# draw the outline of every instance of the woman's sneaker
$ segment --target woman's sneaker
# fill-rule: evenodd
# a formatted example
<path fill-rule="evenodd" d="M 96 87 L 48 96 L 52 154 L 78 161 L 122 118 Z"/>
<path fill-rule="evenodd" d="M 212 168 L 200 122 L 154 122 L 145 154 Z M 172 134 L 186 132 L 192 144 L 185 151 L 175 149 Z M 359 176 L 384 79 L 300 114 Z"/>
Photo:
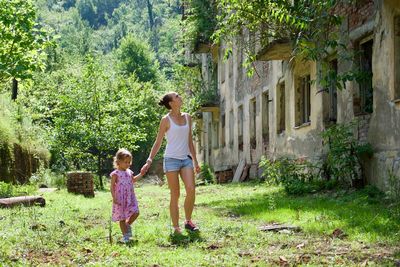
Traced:
<path fill-rule="evenodd" d="M 185 229 L 189 230 L 190 231 L 199 231 L 199 228 L 190 220 L 186 221 L 185 222 Z"/>

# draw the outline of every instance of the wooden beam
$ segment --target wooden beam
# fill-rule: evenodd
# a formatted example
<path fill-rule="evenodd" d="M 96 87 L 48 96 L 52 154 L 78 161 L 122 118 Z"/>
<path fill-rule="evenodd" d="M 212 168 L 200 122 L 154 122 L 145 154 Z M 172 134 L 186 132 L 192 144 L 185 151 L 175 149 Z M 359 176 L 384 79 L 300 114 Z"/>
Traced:
<path fill-rule="evenodd" d="M 238 166 L 236 170 L 233 178 L 232 183 L 236 183 L 240 181 L 240 178 L 243 172 L 243 170 L 245 166 L 245 159 L 241 159 L 239 162 Z"/>

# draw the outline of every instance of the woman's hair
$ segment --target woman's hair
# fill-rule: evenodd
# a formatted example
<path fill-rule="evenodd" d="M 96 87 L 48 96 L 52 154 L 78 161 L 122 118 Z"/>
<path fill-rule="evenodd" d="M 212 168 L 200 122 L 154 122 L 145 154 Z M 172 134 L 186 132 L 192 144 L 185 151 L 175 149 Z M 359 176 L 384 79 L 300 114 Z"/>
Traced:
<path fill-rule="evenodd" d="M 170 93 L 165 94 L 161 99 L 158 104 L 161 106 L 163 106 L 167 108 L 167 109 L 171 109 L 171 106 L 169 104 L 170 101 L 172 101 L 172 93 L 174 92 L 168 92 Z"/>
<path fill-rule="evenodd" d="M 132 154 L 126 149 L 122 148 L 118 150 L 114 158 L 113 164 L 114 168 L 117 168 L 118 166 L 118 161 L 125 160 L 123 159 L 128 158 L 132 159 Z"/>

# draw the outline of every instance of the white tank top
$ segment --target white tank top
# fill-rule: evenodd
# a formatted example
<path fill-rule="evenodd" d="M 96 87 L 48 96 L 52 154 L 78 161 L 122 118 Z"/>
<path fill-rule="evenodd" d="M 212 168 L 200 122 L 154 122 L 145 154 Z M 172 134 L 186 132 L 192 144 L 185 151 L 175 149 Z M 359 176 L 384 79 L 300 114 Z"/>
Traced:
<path fill-rule="evenodd" d="M 170 122 L 170 126 L 166 134 L 167 143 L 164 155 L 164 157 L 179 159 L 187 159 L 190 154 L 189 146 L 188 142 L 189 136 L 189 130 L 190 130 L 188 117 L 187 114 L 184 114 L 186 122 L 186 124 L 181 126 L 176 124 L 172 119 L 168 113 L 167 117 Z"/>

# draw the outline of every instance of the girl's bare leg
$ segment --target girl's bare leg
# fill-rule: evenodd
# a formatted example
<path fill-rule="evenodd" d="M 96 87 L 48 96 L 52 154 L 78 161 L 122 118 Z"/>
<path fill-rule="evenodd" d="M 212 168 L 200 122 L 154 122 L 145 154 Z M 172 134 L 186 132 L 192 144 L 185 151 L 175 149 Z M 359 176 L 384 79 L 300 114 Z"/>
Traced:
<path fill-rule="evenodd" d="M 127 232 L 127 226 L 125 220 L 121 220 L 123 221 L 119 221 L 119 224 L 123 235 L 125 235 Z"/>
<path fill-rule="evenodd" d="M 137 212 L 130 216 L 128 220 L 126 220 L 126 224 L 127 224 L 131 225 L 138 217 L 139 216 L 139 212 Z"/>

